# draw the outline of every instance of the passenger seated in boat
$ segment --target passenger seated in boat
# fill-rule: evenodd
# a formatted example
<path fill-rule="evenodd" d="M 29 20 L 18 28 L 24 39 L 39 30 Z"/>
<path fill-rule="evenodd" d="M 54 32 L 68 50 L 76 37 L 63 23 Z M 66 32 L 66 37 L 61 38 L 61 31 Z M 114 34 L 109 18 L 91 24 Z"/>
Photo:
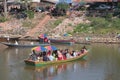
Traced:
<path fill-rule="evenodd" d="M 58 55 L 57 50 L 54 50 L 52 53 L 52 54 L 57 62 L 58 59 Z"/>
<path fill-rule="evenodd" d="M 58 50 L 57 52 L 58 54 L 58 60 L 64 60 L 62 53 Z"/>
<path fill-rule="evenodd" d="M 49 61 L 49 59 L 46 53 L 45 55 L 44 53 L 43 57 L 43 61 Z"/>
<path fill-rule="evenodd" d="M 55 60 L 55 57 L 51 54 L 49 55 L 48 56 L 49 60 L 51 61 Z"/>
<path fill-rule="evenodd" d="M 77 52 L 76 51 L 72 51 L 72 56 L 75 57 L 77 56 Z"/>
<path fill-rule="evenodd" d="M 70 51 L 67 49 L 66 49 L 63 51 L 63 55 L 67 58 L 66 54 Z"/>
<path fill-rule="evenodd" d="M 35 50 L 32 50 L 32 54 L 33 58 L 32 60 L 36 61 L 37 60 L 37 56 Z"/>
<path fill-rule="evenodd" d="M 57 49 L 56 51 L 55 49 L 52 53 L 52 54 L 56 59 L 58 56 Z"/>
<path fill-rule="evenodd" d="M 37 55 L 37 59 L 39 62 L 41 58 L 38 56 Z"/>
<path fill-rule="evenodd" d="M 67 54 L 66 50 L 67 49 L 63 50 L 62 49 L 62 53 L 66 58 L 66 52 Z"/>
<path fill-rule="evenodd" d="M 28 59 L 29 60 L 37 61 L 35 60 L 37 60 L 37 56 L 36 55 L 32 53 L 32 55 L 31 53 Z"/>
<path fill-rule="evenodd" d="M 50 49 L 47 53 L 47 55 L 51 55 L 51 52 Z"/>
<path fill-rule="evenodd" d="M 64 61 L 66 59 L 66 55 L 65 50 L 60 50 L 61 54 L 62 53 Z"/>
<path fill-rule="evenodd" d="M 84 45 L 82 49 L 81 48 L 81 53 L 86 53 L 87 51 L 87 49 Z"/>
<path fill-rule="evenodd" d="M 66 54 L 66 57 L 67 59 L 72 58 L 70 51 L 69 50 Z"/>

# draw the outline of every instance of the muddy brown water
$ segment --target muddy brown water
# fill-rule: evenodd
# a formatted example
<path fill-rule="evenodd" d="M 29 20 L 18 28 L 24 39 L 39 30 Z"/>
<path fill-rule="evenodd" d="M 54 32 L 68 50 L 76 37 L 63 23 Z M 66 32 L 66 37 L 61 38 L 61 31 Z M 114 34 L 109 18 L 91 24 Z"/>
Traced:
<path fill-rule="evenodd" d="M 26 59 L 31 51 L 31 49 L 29 48 L 9 48 L 5 46 L 0 44 L 1 48 L 0 49 L 0 80 L 119 80 L 120 78 L 120 45 L 114 44 L 98 44 L 86 45 L 86 46 L 89 50 L 86 60 L 84 60 L 72 62 L 62 64 L 52 65 L 41 67 L 37 67 L 37 68 L 25 65 L 24 60 L 25 59 Z M 80 50 L 83 45 L 79 45 L 73 45 L 72 46 L 66 45 L 56 45 L 58 48 L 63 49 L 67 48 L 71 49 Z"/>

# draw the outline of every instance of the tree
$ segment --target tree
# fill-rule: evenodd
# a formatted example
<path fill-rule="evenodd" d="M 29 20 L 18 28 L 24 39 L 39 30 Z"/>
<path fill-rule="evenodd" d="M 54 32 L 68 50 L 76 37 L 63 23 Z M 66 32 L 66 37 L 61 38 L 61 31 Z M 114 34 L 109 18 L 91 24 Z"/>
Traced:
<path fill-rule="evenodd" d="M 3 4 L 4 2 L 4 12 L 5 16 L 4 14 L 5 18 L 7 18 L 7 0 L 4 0 Z"/>
<path fill-rule="evenodd" d="M 25 5 L 27 10 L 29 10 L 28 5 L 32 0 L 21 0 L 21 3 L 22 1 Z"/>
<path fill-rule="evenodd" d="M 66 11 L 68 10 L 69 6 L 69 4 L 65 2 L 61 2 L 56 5 L 55 13 L 54 11 L 55 15 L 57 12 L 57 16 L 59 15 L 63 15 L 61 16 L 66 15 Z"/>
<path fill-rule="evenodd" d="M 57 4 L 56 7 L 56 8 L 61 9 L 67 10 L 69 8 L 69 4 L 65 2 L 61 2 Z"/>

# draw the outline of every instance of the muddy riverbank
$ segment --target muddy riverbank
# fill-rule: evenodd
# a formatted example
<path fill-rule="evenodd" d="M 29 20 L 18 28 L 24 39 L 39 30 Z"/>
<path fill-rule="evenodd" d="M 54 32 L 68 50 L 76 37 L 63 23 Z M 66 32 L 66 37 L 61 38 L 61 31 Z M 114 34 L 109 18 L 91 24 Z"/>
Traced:
<path fill-rule="evenodd" d="M 48 33 L 48 38 L 56 39 L 61 40 L 67 40 L 72 39 L 79 43 L 116 43 L 116 44 L 120 43 L 120 39 L 116 38 L 117 34 L 110 34 L 106 35 L 96 34 L 98 35 L 94 34 L 90 35 L 91 34 L 80 35 L 82 34 L 76 35 L 66 36 L 62 36 L 68 32 L 73 31 L 75 25 L 82 23 L 89 23 L 89 21 L 84 17 L 86 16 L 74 17 L 70 18 L 66 18 L 57 26 L 53 28 L 50 26 L 52 25 L 46 26 L 48 23 L 53 21 L 57 19 L 53 18 L 51 18 L 52 17 L 46 16 L 48 17 L 50 17 L 46 19 L 46 17 L 43 17 L 41 20 L 37 19 L 37 17 L 35 17 L 34 22 L 35 20 L 39 20 L 40 21 L 37 21 L 37 24 L 40 24 L 32 28 L 26 28 L 22 26 L 21 22 L 24 22 L 20 20 L 19 21 L 18 19 L 16 23 L 14 20 L 10 21 L 7 23 L 8 22 L 2 23 L 0 25 L 1 30 L 0 33 L 0 37 L 4 37 L 8 36 L 13 38 L 14 37 L 25 38 L 29 38 L 34 39 L 38 38 L 38 35 L 41 34 Z M 30 35 L 25 35 L 27 33 Z M 43 15 L 43 14 L 44 13 L 40 14 Z M 49 30 L 48 28 L 49 26 Z"/>

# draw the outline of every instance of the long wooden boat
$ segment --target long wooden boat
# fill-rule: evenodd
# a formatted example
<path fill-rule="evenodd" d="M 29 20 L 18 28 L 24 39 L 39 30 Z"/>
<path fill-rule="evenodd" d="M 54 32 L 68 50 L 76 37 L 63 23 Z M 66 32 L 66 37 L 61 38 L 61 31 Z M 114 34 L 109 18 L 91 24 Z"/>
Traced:
<path fill-rule="evenodd" d="M 9 47 L 29 47 L 42 46 L 46 46 L 51 44 L 45 43 L 44 44 L 42 43 L 38 44 L 40 43 L 28 44 L 18 44 L 5 42 L 1 42 L 1 44 L 3 44 Z"/>
<path fill-rule="evenodd" d="M 18 41 L 20 37 L 11 37 L 5 36 L 1 36 L 0 38 L 0 42 L 4 42 L 10 40 L 8 41 L 12 41 L 10 42 L 17 40 Z"/>
<path fill-rule="evenodd" d="M 58 39 L 49 39 L 51 43 L 62 44 L 70 44 L 70 45 L 74 43 L 76 42 L 73 40 L 64 40 L 60 39 L 62 40 Z M 24 39 L 19 39 L 20 41 L 24 40 L 22 41 L 34 41 L 39 42 L 37 41 L 42 42 L 43 42 L 43 39 L 39 39 L 41 40 L 37 39 L 26 38 Z"/>
<path fill-rule="evenodd" d="M 84 57 L 88 54 L 86 53 L 88 52 L 84 53 L 79 56 L 72 58 L 64 60 L 50 61 L 39 61 L 27 60 L 29 59 L 24 60 L 25 64 L 32 66 L 38 67 L 52 64 L 57 64 L 62 63 L 69 62 L 81 59 L 86 58 Z"/>
<path fill-rule="evenodd" d="M 62 40 L 54 39 L 50 39 L 51 44 L 52 43 L 65 44 L 70 44 L 70 45 L 75 43 L 75 41 L 73 40 Z"/>

